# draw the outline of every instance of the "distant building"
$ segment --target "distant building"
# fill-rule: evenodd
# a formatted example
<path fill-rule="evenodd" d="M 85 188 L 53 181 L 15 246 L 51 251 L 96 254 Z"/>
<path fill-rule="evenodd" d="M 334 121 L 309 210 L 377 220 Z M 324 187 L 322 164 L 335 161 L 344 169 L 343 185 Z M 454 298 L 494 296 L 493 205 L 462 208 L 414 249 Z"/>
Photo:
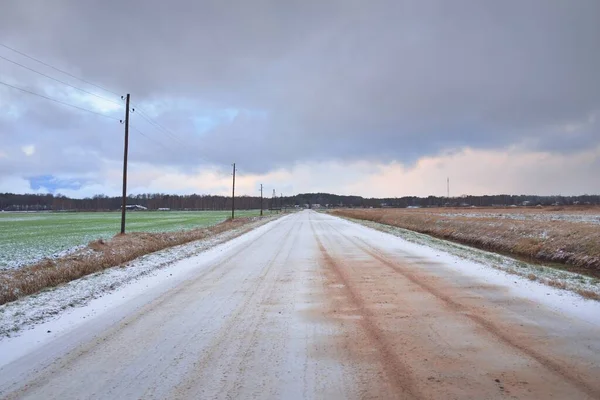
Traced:
<path fill-rule="evenodd" d="M 147 208 L 143 206 L 139 205 L 126 205 L 126 210 L 132 210 L 130 211 L 141 210 L 147 210 Z"/>

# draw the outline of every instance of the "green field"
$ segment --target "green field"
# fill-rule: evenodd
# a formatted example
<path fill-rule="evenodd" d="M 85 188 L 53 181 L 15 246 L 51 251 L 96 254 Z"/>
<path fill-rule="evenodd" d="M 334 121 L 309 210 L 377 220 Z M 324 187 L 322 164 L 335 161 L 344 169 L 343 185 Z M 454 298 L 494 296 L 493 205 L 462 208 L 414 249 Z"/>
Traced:
<path fill-rule="evenodd" d="M 42 258 L 79 246 L 88 244 L 90 241 L 101 238 L 110 238 L 120 231 L 120 212 L 58 213 L 41 212 L 37 213 L 14 213 L 2 212 L 0 216 L 0 268 L 14 268 L 37 261 Z M 127 213 L 127 231 L 164 232 L 209 226 L 223 221 L 231 215 L 231 211 L 174 211 L 154 212 L 134 211 Z M 236 211 L 236 216 L 259 216 L 259 210 L 245 211 Z"/>

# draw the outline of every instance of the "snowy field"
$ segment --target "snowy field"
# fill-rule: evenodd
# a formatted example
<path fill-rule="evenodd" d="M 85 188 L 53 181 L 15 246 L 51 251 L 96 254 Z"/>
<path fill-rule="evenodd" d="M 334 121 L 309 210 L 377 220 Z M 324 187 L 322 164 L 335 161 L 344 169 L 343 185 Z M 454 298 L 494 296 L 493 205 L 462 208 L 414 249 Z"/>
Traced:
<path fill-rule="evenodd" d="M 463 212 L 441 213 L 439 215 L 451 217 L 485 218 L 517 220 L 550 221 L 562 221 L 580 223 L 596 224 L 600 225 L 600 211 L 595 213 L 574 213 L 552 212 L 505 212 L 499 211 L 497 212 Z"/>
<path fill-rule="evenodd" d="M 17 213 L 1 212 L 0 217 L 0 269 L 10 269 L 33 263 L 42 258 L 63 255 L 86 245 L 93 240 L 113 237 L 120 229 L 120 212 L 66 213 Z M 230 216 L 230 212 L 226 211 L 178 212 L 177 211 L 161 212 L 136 212 L 127 213 L 127 231 L 165 232 L 209 226 L 223 221 Z M 258 210 L 236 212 L 238 216 L 249 216 L 260 215 Z"/>

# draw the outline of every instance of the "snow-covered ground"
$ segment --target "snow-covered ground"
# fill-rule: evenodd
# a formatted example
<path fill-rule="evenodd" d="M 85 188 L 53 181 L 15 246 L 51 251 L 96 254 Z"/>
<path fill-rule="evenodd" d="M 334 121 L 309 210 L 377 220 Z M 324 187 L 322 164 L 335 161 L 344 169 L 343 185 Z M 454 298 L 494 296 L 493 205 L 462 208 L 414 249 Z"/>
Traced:
<path fill-rule="evenodd" d="M 186 259 L 187 262 L 195 256 L 200 255 L 217 245 L 223 243 L 265 223 L 268 220 L 263 219 L 217 235 L 212 237 L 163 250 L 143 256 L 122 266 L 111 268 L 53 288 L 49 288 L 43 291 L 0 306 L 0 342 L 3 338 L 19 336 L 23 331 L 64 314 L 73 314 L 76 309 L 77 318 L 84 318 L 88 311 L 80 311 L 81 307 L 112 292 L 121 292 L 127 286 L 144 278 L 144 282 L 153 282 L 157 279 L 171 279 L 173 266 L 175 262 Z"/>
<path fill-rule="evenodd" d="M 522 220 L 545 221 L 562 221 L 579 223 L 600 224 L 600 215 L 588 213 L 575 214 L 544 212 L 526 212 L 522 213 L 516 212 L 496 212 L 492 213 L 472 212 L 453 212 L 451 213 L 435 213 L 438 215 L 452 217 L 479 218 L 499 219 Z"/>

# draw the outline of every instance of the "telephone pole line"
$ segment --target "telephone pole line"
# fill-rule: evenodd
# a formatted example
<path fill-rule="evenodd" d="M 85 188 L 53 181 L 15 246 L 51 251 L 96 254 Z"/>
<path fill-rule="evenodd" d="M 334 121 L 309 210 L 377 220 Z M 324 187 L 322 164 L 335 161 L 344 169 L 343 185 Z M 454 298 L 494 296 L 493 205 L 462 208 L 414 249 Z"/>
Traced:
<path fill-rule="evenodd" d="M 235 201 L 235 176 L 236 170 L 235 163 L 233 163 L 233 177 L 232 196 L 232 220 L 234 219 Z"/>
<path fill-rule="evenodd" d="M 260 216 L 263 216 L 263 184 L 260 184 Z"/>
<path fill-rule="evenodd" d="M 276 193 L 275 189 L 273 189 L 272 197 L 271 202 L 271 211 L 276 211 L 277 209 L 276 198 L 277 200 Z"/>
<path fill-rule="evenodd" d="M 123 178 L 122 199 L 121 231 L 121 235 L 125 233 L 126 210 L 127 196 L 127 169 L 128 147 L 129 126 L 130 98 L 130 94 L 126 95 L 125 119 L 124 123 L 125 127 L 124 148 Z"/>

